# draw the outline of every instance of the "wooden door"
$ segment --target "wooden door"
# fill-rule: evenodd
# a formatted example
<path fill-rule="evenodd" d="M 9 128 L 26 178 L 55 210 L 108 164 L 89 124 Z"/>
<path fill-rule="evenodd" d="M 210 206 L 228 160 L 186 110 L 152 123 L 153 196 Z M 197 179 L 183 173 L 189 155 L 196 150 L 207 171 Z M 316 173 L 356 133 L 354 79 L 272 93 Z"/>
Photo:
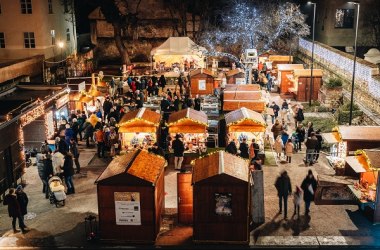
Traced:
<path fill-rule="evenodd" d="M 192 224 L 193 220 L 193 188 L 191 184 L 192 177 L 192 173 L 178 173 L 177 176 L 177 189 L 178 201 L 177 199 L 178 205 L 178 223 L 185 224 Z"/>

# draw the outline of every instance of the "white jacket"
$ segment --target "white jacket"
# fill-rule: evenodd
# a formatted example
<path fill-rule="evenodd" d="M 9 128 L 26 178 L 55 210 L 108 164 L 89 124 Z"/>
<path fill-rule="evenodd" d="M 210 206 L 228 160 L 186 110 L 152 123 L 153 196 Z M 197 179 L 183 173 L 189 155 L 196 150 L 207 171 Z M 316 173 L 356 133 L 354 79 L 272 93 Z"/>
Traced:
<path fill-rule="evenodd" d="M 53 171 L 55 175 L 62 173 L 64 171 L 60 168 L 63 167 L 64 161 L 64 155 L 58 151 L 52 155 L 52 159 Z"/>

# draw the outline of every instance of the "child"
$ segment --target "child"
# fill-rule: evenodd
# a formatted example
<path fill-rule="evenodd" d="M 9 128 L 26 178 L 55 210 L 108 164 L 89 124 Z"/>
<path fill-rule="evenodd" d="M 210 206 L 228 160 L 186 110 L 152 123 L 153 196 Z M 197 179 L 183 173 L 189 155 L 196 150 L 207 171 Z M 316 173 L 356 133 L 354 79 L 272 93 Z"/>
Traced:
<path fill-rule="evenodd" d="M 286 161 L 289 163 L 291 163 L 292 153 L 293 155 L 294 146 L 291 139 L 289 138 L 286 143 L 285 145 L 285 149 Z"/>
<path fill-rule="evenodd" d="M 298 186 L 296 186 L 296 189 L 293 196 L 294 208 L 294 212 L 293 216 L 297 215 L 298 220 L 300 217 L 300 207 L 302 200 L 302 189 Z"/>

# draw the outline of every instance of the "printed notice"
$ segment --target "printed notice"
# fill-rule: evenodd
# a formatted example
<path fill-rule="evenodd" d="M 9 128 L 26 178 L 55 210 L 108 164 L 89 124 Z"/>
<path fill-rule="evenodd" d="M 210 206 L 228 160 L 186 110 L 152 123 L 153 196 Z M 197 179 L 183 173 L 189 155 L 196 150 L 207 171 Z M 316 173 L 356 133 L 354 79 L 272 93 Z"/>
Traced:
<path fill-rule="evenodd" d="M 140 194 L 137 192 L 114 192 L 115 207 L 116 223 L 118 225 L 141 225 L 141 221 L 140 198 Z"/>
<path fill-rule="evenodd" d="M 198 80 L 198 89 L 201 90 L 206 90 L 206 80 Z"/>

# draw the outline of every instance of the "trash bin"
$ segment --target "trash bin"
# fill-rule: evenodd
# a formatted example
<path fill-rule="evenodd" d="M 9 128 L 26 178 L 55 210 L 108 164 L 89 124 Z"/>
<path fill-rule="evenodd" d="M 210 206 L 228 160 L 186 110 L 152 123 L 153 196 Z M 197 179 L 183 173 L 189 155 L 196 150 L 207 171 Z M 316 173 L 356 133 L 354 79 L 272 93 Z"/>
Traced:
<path fill-rule="evenodd" d="M 97 220 L 95 216 L 94 215 L 90 215 L 86 217 L 85 218 L 85 235 L 87 240 L 90 241 L 94 241 L 97 237 Z"/>

